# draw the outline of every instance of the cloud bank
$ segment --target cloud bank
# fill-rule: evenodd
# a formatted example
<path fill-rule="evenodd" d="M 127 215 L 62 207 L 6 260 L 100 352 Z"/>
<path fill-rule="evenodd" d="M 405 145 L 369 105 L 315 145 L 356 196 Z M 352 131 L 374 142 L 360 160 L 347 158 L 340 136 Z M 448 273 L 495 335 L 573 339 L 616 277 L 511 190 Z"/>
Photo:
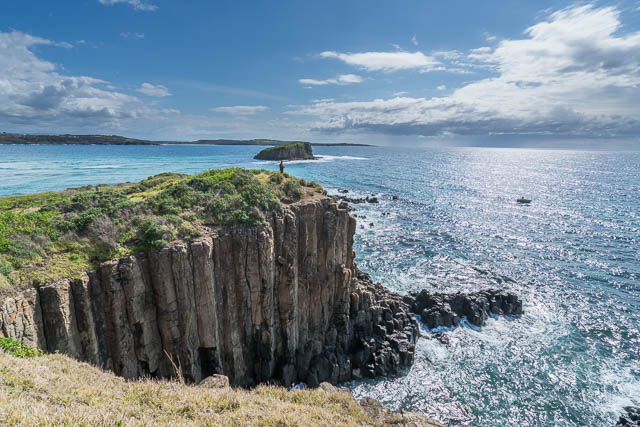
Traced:
<path fill-rule="evenodd" d="M 73 123 L 88 119 L 107 120 L 136 117 L 144 107 L 137 98 L 117 91 L 106 89 L 107 82 L 87 76 L 66 76 L 57 72 L 55 64 L 37 58 L 29 48 L 38 45 L 59 45 L 51 41 L 14 31 L 10 33 L 0 33 L 0 121 L 17 124 L 33 121 L 38 123 L 65 120 Z"/>
<path fill-rule="evenodd" d="M 483 67 L 493 71 L 494 76 L 469 83 L 453 91 L 449 96 L 429 98 L 398 97 L 360 102 L 322 102 L 293 109 L 289 113 L 314 117 L 313 129 L 327 133 L 361 131 L 400 135 L 442 136 L 447 135 L 526 135 L 563 137 L 637 137 L 640 133 L 640 32 L 622 34 L 621 12 L 614 7 L 597 8 L 591 4 L 567 8 L 553 13 L 527 29 L 521 39 L 500 41 L 495 48 L 481 47 L 465 54 L 448 52 L 447 56 L 464 61 L 471 67 Z M 434 58 L 405 52 L 389 53 L 340 54 L 335 52 L 324 52 L 321 56 L 340 59 L 348 64 L 371 71 L 394 71 L 404 69 L 427 71 L 439 65 Z"/>
<path fill-rule="evenodd" d="M 343 61 L 344 63 L 358 67 L 367 71 L 377 71 L 390 72 L 402 70 L 417 70 L 425 72 L 442 69 L 442 64 L 432 56 L 428 56 L 421 52 L 406 52 L 402 51 L 392 52 L 375 52 L 353 53 L 340 53 L 333 51 L 326 51 L 319 54 L 323 58 L 334 58 Z"/>
<path fill-rule="evenodd" d="M 146 3 L 141 0 L 99 0 L 99 4 L 100 3 L 104 5 L 110 6 L 121 3 L 128 4 L 136 10 L 145 11 L 154 11 L 158 9 L 154 4 Z"/>

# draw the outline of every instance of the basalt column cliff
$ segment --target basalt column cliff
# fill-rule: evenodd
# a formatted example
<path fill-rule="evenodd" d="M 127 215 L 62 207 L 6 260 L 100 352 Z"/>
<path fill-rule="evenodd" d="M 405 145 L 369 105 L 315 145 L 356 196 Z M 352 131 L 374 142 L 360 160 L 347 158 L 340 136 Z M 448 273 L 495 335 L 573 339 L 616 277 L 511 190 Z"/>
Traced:
<path fill-rule="evenodd" d="M 352 247 L 356 221 L 348 213 L 346 202 L 338 204 L 330 198 L 322 197 L 288 205 L 262 225 L 251 227 L 228 227 L 188 242 L 174 242 L 163 249 L 102 264 L 99 269 L 76 278 L 29 289 L 0 302 L 0 337 L 7 336 L 51 352 L 58 351 L 113 371 L 126 378 L 175 376 L 177 366 L 187 380 L 196 382 L 214 373 L 227 375 L 233 385 L 248 386 L 267 381 L 276 381 L 287 386 L 301 381 L 313 386 L 323 381 L 340 382 L 356 377 L 392 374 L 411 365 L 419 327 L 401 298 L 372 283 L 354 264 Z"/>

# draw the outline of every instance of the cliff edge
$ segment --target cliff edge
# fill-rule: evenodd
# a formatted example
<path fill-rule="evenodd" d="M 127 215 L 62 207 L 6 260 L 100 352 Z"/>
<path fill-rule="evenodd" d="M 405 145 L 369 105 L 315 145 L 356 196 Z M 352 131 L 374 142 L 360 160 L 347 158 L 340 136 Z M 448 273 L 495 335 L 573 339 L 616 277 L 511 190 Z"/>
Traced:
<path fill-rule="evenodd" d="M 251 223 L 226 222 L 216 227 L 201 228 L 201 235 L 190 239 L 180 239 L 102 263 L 96 269 L 68 278 L 15 292 L 0 303 L 0 337 L 10 337 L 49 352 L 60 352 L 109 370 L 128 379 L 143 377 L 167 378 L 175 376 L 175 366 L 189 382 L 197 382 L 215 373 L 228 376 L 232 385 L 251 386 L 266 382 L 278 382 L 286 387 L 302 381 L 313 387 L 324 381 L 339 383 L 355 378 L 394 374 L 411 365 L 419 327 L 402 298 L 373 283 L 354 263 L 353 240 L 356 220 L 348 213 L 348 206 L 317 192 L 260 213 L 262 220 Z"/>

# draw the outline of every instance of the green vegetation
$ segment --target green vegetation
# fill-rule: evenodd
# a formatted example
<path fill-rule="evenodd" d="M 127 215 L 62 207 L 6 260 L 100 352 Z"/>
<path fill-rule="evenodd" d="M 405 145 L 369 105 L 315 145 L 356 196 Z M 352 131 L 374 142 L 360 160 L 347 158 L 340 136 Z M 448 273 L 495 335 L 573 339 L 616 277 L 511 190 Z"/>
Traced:
<path fill-rule="evenodd" d="M 314 159 L 311 143 L 306 142 L 295 142 L 290 144 L 266 148 L 259 152 L 255 157 L 256 159 L 265 160 L 295 160 Z"/>
<path fill-rule="evenodd" d="M 41 350 L 32 348 L 26 346 L 20 341 L 10 338 L 0 338 L 0 350 L 1 350 L 16 357 L 35 357 L 43 355 L 43 353 Z"/>
<path fill-rule="evenodd" d="M 208 171 L 194 176 L 166 173 L 150 177 L 140 182 L 83 187 L 57 192 L 0 198 L 0 289 L 49 282 L 65 277 L 72 277 L 97 266 L 100 262 L 131 253 L 159 248 L 174 240 L 192 238 L 224 225 L 254 225 L 263 223 L 268 215 L 281 209 L 282 204 L 296 202 L 304 196 L 322 192 L 321 186 L 283 174 L 262 170 L 224 169 Z"/>

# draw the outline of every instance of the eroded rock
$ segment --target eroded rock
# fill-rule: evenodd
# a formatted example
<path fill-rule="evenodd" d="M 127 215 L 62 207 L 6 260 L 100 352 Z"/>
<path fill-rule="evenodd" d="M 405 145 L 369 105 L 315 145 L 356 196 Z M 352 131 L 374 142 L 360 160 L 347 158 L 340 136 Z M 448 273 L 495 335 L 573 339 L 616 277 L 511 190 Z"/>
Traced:
<path fill-rule="evenodd" d="M 422 321 L 431 329 L 441 326 L 448 327 L 458 326 L 462 317 L 466 317 L 471 324 L 478 326 L 483 326 L 490 314 L 501 315 L 519 315 L 523 314 L 522 302 L 518 296 L 505 290 L 489 289 L 468 294 L 460 293 L 453 294 L 431 293 L 426 290 L 406 296 L 404 300 L 411 308 L 413 312 L 420 315 Z"/>

